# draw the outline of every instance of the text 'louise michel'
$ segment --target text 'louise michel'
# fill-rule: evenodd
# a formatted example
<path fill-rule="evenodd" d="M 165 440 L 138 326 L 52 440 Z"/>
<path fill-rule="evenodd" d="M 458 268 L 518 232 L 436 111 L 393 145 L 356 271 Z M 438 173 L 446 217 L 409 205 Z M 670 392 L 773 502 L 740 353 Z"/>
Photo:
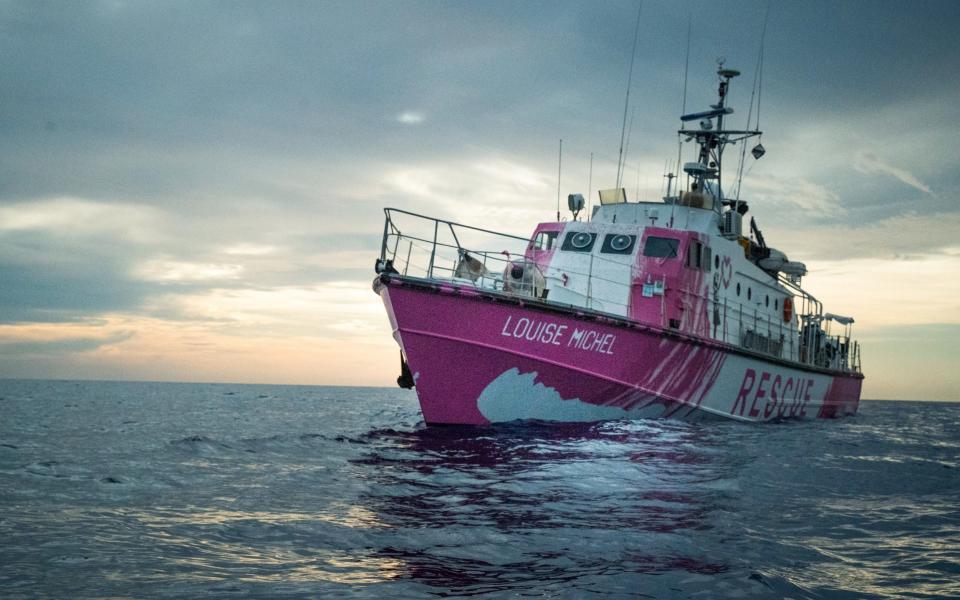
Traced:
<path fill-rule="evenodd" d="M 545 344 L 577 348 L 583 350 L 612 355 L 616 338 L 615 334 L 603 334 L 591 329 L 582 329 L 574 327 L 571 332 L 569 326 L 545 321 L 533 320 L 522 317 L 513 322 L 512 315 L 507 317 L 501 332 L 502 336 L 539 342 Z"/>

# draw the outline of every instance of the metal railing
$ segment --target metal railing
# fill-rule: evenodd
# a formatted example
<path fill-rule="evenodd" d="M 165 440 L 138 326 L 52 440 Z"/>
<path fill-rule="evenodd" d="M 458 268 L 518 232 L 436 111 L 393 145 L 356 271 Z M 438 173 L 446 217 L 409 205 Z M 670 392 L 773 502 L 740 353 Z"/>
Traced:
<path fill-rule="evenodd" d="M 401 275 L 474 287 L 478 289 L 510 294 L 568 307 L 584 308 L 630 319 L 632 290 L 643 280 L 634 265 L 629 282 L 617 281 L 596 275 L 593 262 L 606 259 L 592 255 L 588 272 L 579 273 L 565 265 L 563 273 L 542 269 L 532 260 L 533 240 L 426 216 L 394 208 L 386 208 L 380 259 Z M 851 340 L 849 328 L 841 335 L 830 335 L 829 324 L 825 330 L 821 325 L 824 321 L 821 303 L 797 285 L 782 278 L 778 281 L 797 295 L 793 298 L 795 318 L 785 322 L 780 311 L 761 310 L 757 303 L 747 304 L 717 297 L 717 291 L 707 295 L 691 291 L 681 291 L 686 308 L 706 306 L 708 337 L 772 357 L 822 368 L 854 372 L 860 372 L 860 345 Z M 582 304 L 568 304 L 549 299 L 549 290 L 562 285 L 565 276 L 583 277 L 587 281 Z M 594 281 L 603 282 L 604 286 L 620 286 L 625 289 L 626 304 L 606 298 L 599 301 L 591 295 Z M 662 306 L 658 325 L 665 328 L 671 326 Z M 597 305 L 603 306 L 607 310 L 597 310 Z"/>
<path fill-rule="evenodd" d="M 503 277 L 507 268 L 513 265 L 526 265 L 525 253 L 530 243 L 530 239 L 434 218 L 398 209 L 387 208 L 380 259 L 390 261 L 393 269 L 402 275 L 426 279 L 444 279 L 495 291 L 506 291 L 526 295 L 533 295 L 533 278 L 528 275 L 515 278 Z"/>

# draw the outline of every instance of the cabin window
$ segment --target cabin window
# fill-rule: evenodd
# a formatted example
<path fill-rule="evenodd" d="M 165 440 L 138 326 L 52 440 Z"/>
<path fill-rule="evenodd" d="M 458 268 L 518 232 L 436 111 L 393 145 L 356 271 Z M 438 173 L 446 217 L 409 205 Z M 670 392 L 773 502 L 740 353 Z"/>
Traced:
<path fill-rule="evenodd" d="M 701 269 L 708 272 L 711 270 L 711 262 L 712 252 L 710 248 L 702 244 L 700 241 L 692 240 L 690 243 L 686 259 L 686 267 L 694 269 Z"/>
<path fill-rule="evenodd" d="M 715 256 L 714 257 L 714 268 L 719 268 L 719 264 L 720 260 L 719 255 Z"/>
<path fill-rule="evenodd" d="M 739 298 L 741 291 L 741 287 L 740 283 L 737 283 L 736 286 L 736 294 Z"/>
<path fill-rule="evenodd" d="M 531 249 L 542 251 L 547 251 L 552 249 L 554 245 L 559 232 L 553 231 L 540 231 L 536 236 L 531 244 Z"/>
<path fill-rule="evenodd" d="M 752 290 L 748 285 L 747 295 L 747 299 L 750 300 L 752 299 Z"/>
<path fill-rule="evenodd" d="M 689 245 L 688 251 L 687 253 L 685 266 L 689 268 L 699 268 L 701 263 L 702 244 L 696 240 L 692 240 Z"/>
<path fill-rule="evenodd" d="M 561 249 L 565 251 L 584 252 L 590 252 L 592 249 L 596 240 L 597 234 L 585 232 L 568 232 L 565 237 Z"/>
<path fill-rule="evenodd" d="M 659 258 L 673 258 L 678 257 L 679 243 L 678 239 L 650 236 L 646 239 L 643 252 L 644 256 Z"/>
<path fill-rule="evenodd" d="M 778 299 L 775 298 L 774 302 L 774 306 L 775 310 L 778 310 Z"/>
<path fill-rule="evenodd" d="M 601 253 L 617 254 L 628 255 L 632 253 L 637 239 L 635 235 L 619 234 L 609 234 L 605 236 L 601 249 Z"/>
<path fill-rule="evenodd" d="M 765 297 L 765 306 L 768 307 L 769 307 L 769 297 L 767 294 Z"/>

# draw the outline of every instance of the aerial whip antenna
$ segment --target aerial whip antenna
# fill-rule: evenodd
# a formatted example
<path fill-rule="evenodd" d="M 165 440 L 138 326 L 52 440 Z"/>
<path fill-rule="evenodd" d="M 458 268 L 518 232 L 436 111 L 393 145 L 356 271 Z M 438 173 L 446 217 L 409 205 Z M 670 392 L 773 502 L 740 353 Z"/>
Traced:
<path fill-rule="evenodd" d="M 681 114 L 686 114 L 686 106 L 688 82 L 689 63 L 692 29 L 692 9 L 688 6 L 688 26 L 685 58 L 684 73 L 684 77 Z M 682 148 L 683 142 L 682 138 L 678 138 L 678 149 L 677 168 L 678 170 L 682 156 Z M 670 181 L 668 181 L 668 197 L 669 195 L 669 185 Z M 678 193 L 679 191 L 679 179 L 678 181 Z M 679 177 L 679 170 L 677 174 Z"/>
<path fill-rule="evenodd" d="M 682 103 L 682 109 L 681 114 L 686 114 L 686 101 L 687 95 L 689 62 L 692 27 L 692 11 L 688 13 L 688 26 L 686 51 L 684 73 L 684 79 Z"/>
<path fill-rule="evenodd" d="M 631 113 L 626 135 L 626 141 L 623 147 L 622 152 L 623 176 L 626 174 L 626 165 L 628 161 L 630 143 L 632 136 L 632 130 L 636 112 L 636 107 L 634 107 Z"/>
<path fill-rule="evenodd" d="M 639 34 L 639 28 L 642 9 L 642 1 L 638 7 L 638 11 L 635 29 L 634 39 L 627 85 L 620 144 L 616 185 L 617 188 L 621 187 L 623 164 L 624 141 L 626 130 L 630 91 L 632 83 L 632 76 L 634 65 Z"/>
<path fill-rule="evenodd" d="M 688 2 L 688 26 L 685 57 L 684 72 L 684 77 L 681 114 L 686 114 L 686 106 L 688 82 L 689 63 L 692 29 L 692 8 Z M 668 173 L 667 190 L 667 197 L 670 197 L 671 186 L 674 176 L 678 178 L 677 187 L 678 198 L 680 193 L 679 169 L 682 156 L 683 139 L 678 137 L 678 149 L 676 175 L 672 173 Z M 672 227 L 676 203 L 671 203 L 671 209 L 670 226 Z"/>
<path fill-rule="evenodd" d="M 664 193 L 664 189 L 666 184 L 666 180 L 668 171 L 668 167 L 669 159 L 665 159 L 664 166 L 662 172 L 662 177 L 663 181 L 661 181 L 661 185 L 659 191 L 662 195 Z"/>
<path fill-rule="evenodd" d="M 560 139 L 559 144 L 558 167 L 558 176 L 557 199 L 557 222 L 561 221 L 560 220 L 560 206 L 561 184 L 562 155 L 562 139 Z"/>
<path fill-rule="evenodd" d="M 587 219 L 590 220 L 591 218 L 592 187 L 592 174 L 594 153 L 592 151 L 590 154 L 590 160 L 588 182 L 588 196 L 587 215 Z"/>
<path fill-rule="evenodd" d="M 754 106 L 754 98 L 756 97 L 757 114 L 755 127 L 759 131 L 760 107 L 760 101 L 762 93 L 762 75 L 765 41 L 765 37 L 768 21 L 770 9 L 770 2 L 768 1 L 766 8 L 762 27 L 753 87 L 747 118 L 747 130 L 749 130 Z M 741 151 L 736 184 L 736 191 L 735 198 L 739 203 L 744 168 L 745 164 L 746 144 L 741 145 Z M 761 143 L 754 149 L 754 158 L 759 158 L 763 153 L 763 148 Z M 755 154 L 758 147 L 761 151 L 760 154 Z"/>

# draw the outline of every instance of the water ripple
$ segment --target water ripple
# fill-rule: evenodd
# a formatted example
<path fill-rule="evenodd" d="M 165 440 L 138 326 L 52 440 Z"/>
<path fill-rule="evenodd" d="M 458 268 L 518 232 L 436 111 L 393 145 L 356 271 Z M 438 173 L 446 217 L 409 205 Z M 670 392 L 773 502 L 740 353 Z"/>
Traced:
<path fill-rule="evenodd" d="M 162 597 L 546 597 L 569 598 L 960 598 L 960 405 L 866 402 L 859 417 L 832 422 L 786 423 L 762 427 L 735 424 L 640 421 L 579 425 L 520 424 L 501 427 L 423 428 L 411 393 L 378 389 L 0 381 L 5 411 L 0 429 L 0 593 L 4 598 L 141 596 Z"/>

